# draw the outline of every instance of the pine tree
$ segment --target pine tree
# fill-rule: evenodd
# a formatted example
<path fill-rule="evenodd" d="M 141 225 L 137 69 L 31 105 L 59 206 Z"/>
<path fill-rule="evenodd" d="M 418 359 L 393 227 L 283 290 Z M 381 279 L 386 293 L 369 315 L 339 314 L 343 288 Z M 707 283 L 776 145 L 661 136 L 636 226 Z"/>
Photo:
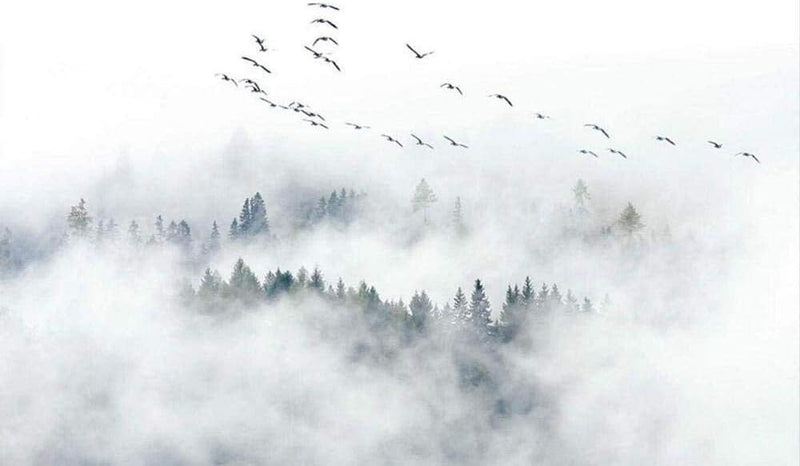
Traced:
<path fill-rule="evenodd" d="M 244 262 L 240 257 L 235 264 L 229 282 L 229 286 L 235 297 L 248 300 L 254 299 L 258 296 L 261 286 L 257 278 L 250 268 Z"/>
<path fill-rule="evenodd" d="M 308 280 L 308 273 L 307 269 L 303 266 L 301 266 L 297 273 L 296 278 L 296 282 L 299 288 L 305 288 Z"/>
<path fill-rule="evenodd" d="M 416 212 L 422 209 L 424 217 L 424 221 L 427 225 L 428 221 L 427 212 L 430 205 L 437 201 L 437 197 L 424 178 L 423 177 L 416 187 L 412 201 L 413 211 Z"/>
<path fill-rule="evenodd" d="M 521 293 L 521 303 L 525 310 L 528 311 L 534 306 L 535 302 L 535 292 L 532 281 L 529 276 L 526 276 L 523 287 Z"/>
<path fill-rule="evenodd" d="M 462 325 L 466 323 L 469 317 L 468 312 L 469 312 L 467 299 L 461 287 L 458 287 L 456 294 L 453 300 L 453 311 L 454 323 L 458 325 Z"/>
<path fill-rule="evenodd" d="M 570 289 L 568 289 L 565 301 L 566 301 L 565 306 L 566 304 L 566 310 L 570 312 L 574 311 L 578 311 L 580 306 L 576 297 L 575 297 Z"/>
<path fill-rule="evenodd" d="M 314 213 L 314 217 L 315 221 L 320 221 L 324 219 L 327 214 L 328 205 L 326 200 L 324 196 L 319 199 Z"/>
<path fill-rule="evenodd" d="M 463 216 L 461 198 L 456 196 L 456 199 L 452 215 L 452 224 L 455 231 L 457 235 L 464 235 L 466 232 L 466 227 L 463 220 Z"/>
<path fill-rule="evenodd" d="M 623 211 L 618 220 L 618 223 L 622 229 L 624 231 L 630 236 L 642 229 L 644 225 L 641 221 L 641 217 L 631 203 L 628 203 L 626 207 Z"/>
<path fill-rule="evenodd" d="M 269 224 L 267 216 L 267 213 L 264 201 L 260 193 L 258 191 L 250 201 L 250 223 L 248 228 L 250 236 L 255 236 L 269 233 Z"/>
<path fill-rule="evenodd" d="M 551 311 L 560 311 L 562 306 L 562 296 L 558 288 L 557 284 L 554 283 L 550 291 L 549 298 L 549 307 Z"/>
<path fill-rule="evenodd" d="M 499 322 L 499 326 L 505 330 L 505 336 L 509 339 L 513 338 L 522 324 L 523 316 L 523 312 L 522 295 L 518 286 L 516 284 L 513 288 L 509 285 L 506 292 L 506 298 L 502 308 Z"/>
<path fill-rule="evenodd" d="M 220 248 L 220 234 L 218 226 L 216 221 L 213 221 L 211 231 L 208 242 L 208 246 L 207 248 L 209 252 L 217 252 Z"/>
<path fill-rule="evenodd" d="M 333 191 L 330 196 L 328 200 L 327 207 L 327 212 L 329 217 L 335 219 L 339 217 L 341 205 L 339 196 L 337 192 Z"/>
<path fill-rule="evenodd" d="M 317 290 L 320 293 L 324 292 L 325 288 L 325 283 L 321 272 L 318 267 L 315 267 L 313 271 L 311 276 L 309 285 L 313 290 Z"/>
<path fill-rule="evenodd" d="M 71 236 L 79 238 L 87 238 L 89 234 L 92 221 L 92 219 L 89 215 L 85 200 L 82 197 L 77 205 L 71 207 L 70 212 L 67 218 L 67 222 Z"/>
<path fill-rule="evenodd" d="M 584 300 L 581 310 L 585 313 L 590 313 L 595 311 L 595 310 L 591 301 L 589 298 L 585 297 Z"/>
<path fill-rule="evenodd" d="M 177 243 L 185 247 L 189 247 L 191 243 L 191 230 L 188 224 L 185 220 L 181 220 L 177 227 Z"/>
<path fill-rule="evenodd" d="M 423 331 L 425 330 L 428 318 L 432 311 L 433 306 L 426 292 L 424 290 L 420 293 L 415 292 L 415 293 L 410 302 L 409 307 L 411 314 L 411 321 L 414 327 L 418 331 Z"/>
<path fill-rule="evenodd" d="M 341 277 L 340 277 L 337 282 L 336 293 L 336 298 L 341 301 L 344 301 L 346 297 L 346 290 L 345 285 Z"/>
<path fill-rule="evenodd" d="M 156 242 L 163 242 L 165 239 L 165 235 L 164 222 L 162 216 L 158 215 L 156 218 L 154 225 L 156 230 L 155 237 Z"/>
<path fill-rule="evenodd" d="M 137 245 L 141 243 L 141 236 L 139 227 L 138 223 L 134 220 L 132 220 L 129 225 L 128 230 L 128 240 L 131 245 Z"/>
<path fill-rule="evenodd" d="M 201 280 L 200 286 L 198 290 L 198 296 L 202 298 L 209 298 L 218 295 L 221 288 L 222 280 L 218 271 L 207 268 Z"/>
<path fill-rule="evenodd" d="M 250 198 L 246 198 L 243 204 L 242 208 L 240 212 L 238 221 L 239 231 L 243 236 L 247 236 L 251 226 L 252 220 L 251 215 L 250 202 Z"/>
<path fill-rule="evenodd" d="M 579 179 L 576 184 L 573 188 L 573 192 L 575 201 L 576 208 L 580 211 L 585 211 L 585 202 L 591 198 L 588 191 L 588 187 L 582 179 Z"/>
<path fill-rule="evenodd" d="M 542 311 L 547 311 L 549 302 L 549 290 L 546 284 L 543 281 L 542 286 L 536 299 L 536 303 L 538 308 Z"/>
<path fill-rule="evenodd" d="M 229 233 L 228 235 L 231 240 L 234 240 L 238 238 L 240 234 L 240 230 L 238 222 L 236 218 L 234 218 L 230 224 Z"/>
<path fill-rule="evenodd" d="M 469 310 L 472 323 L 479 332 L 484 332 L 488 331 L 488 326 L 492 323 L 490 304 L 486 295 L 484 287 L 480 279 L 476 279 L 471 297 Z"/>

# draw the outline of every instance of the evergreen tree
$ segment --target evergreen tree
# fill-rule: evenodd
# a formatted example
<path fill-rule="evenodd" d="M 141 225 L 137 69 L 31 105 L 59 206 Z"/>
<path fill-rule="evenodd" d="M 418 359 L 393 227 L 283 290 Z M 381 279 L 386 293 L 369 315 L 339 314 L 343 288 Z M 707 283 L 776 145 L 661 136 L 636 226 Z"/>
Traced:
<path fill-rule="evenodd" d="M 453 300 L 453 311 L 454 323 L 458 325 L 464 325 L 468 320 L 469 316 L 468 311 L 469 313 L 467 298 L 463 292 L 461 287 L 458 287 L 456 294 Z"/>
<path fill-rule="evenodd" d="M 418 331 L 423 331 L 425 330 L 428 318 L 434 308 L 426 292 L 424 290 L 420 293 L 415 292 L 415 293 L 410 302 L 409 307 L 411 314 L 411 321 L 414 327 Z"/>
<path fill-rule="evenodd" d="M 260 193 L 258 191 L 250 201 L 250 224 L 248 229 L 250 236 L 255 236 L 269 233 L 269 224 L 267 216 L 267 213 L 264 201 Z"/>
<path fill-rule="evenodd" d="M 300 266 L 302 267 L 298 270 L 296 277 L 296 282 L 299 288 L 305 288 L 308 280 L 308 274 L 307 270 L 304 266 Z"/>
<path fill-rule="evenodd" d="M 314 221 L 320 221 L 326 217 L 327 213 L 328 205 L 326 200 L 324 196 L 319 198 L 314 214 Z"/>
<path fill-rule="evenodd" d="M 189 247 L 191 243 L 191 230 L 188 224 L 185 220 L 181 220 L 177 227 L 177 243 L 185 247 Z"/>
<path fill-rule="evenodd" d="M 505 330 L 505 338 L 509 339 L 513 338 L 523 323 L 524 313 L 523 297 L 517 284 L 513 288 L 509 285 L 507 289 L 505 301 L 503 305 L 498 326 Z"/>
<path fill-rule="evenodd" d="M 452 222 L 454 230 L 457 235 L 462 235 L 466 233 L 466 227 L 463 220 L 463 216 L 461 198 L 456 196 L 456 199 L 452 215 Z"/>
<path fill-rule="evenodd" d="M 471 321 L 475 328 L 480 332 L 486 332 L 492 321 L 491 318 L 491 313 L 490 304 L 486 295 L 484 287 L 480 279 L 476 279 L 470 301 L 470 306 L 469 308 Z"/>
<path fill-rule="evenodd" d="M 345 285 L 341 277 L 340 277 L 337 282 L 336 293 L 336 298 L 341 301 L 344 301 L 346 297 L 346 290 Z"/>
<path fill-rule="evenodd" d="M 133 245 L 137 245 L 141 243 L 141 238 L 140 229 L 138 223 L 134 220 L 132 220 L 129 225 L 128 230 L 128 239 L 129 243 Z"/>
<path fill-rule="evenodd" d="M 164 222 L 162 216 L 158 215 L 156 218 L 154 225 L 156 230 L 155 237 L 156 242 L 163 242 L 165 239 L 165 235 Z"/>
<path fill-rule="evenodd" d="M 90 228 L 92 219 L 89 215 L 85 200 L 82 197 L 77 205 L 71 207 L 70 212 L 67 218 L 67 222 L 71 236 L 79 238 L 87 238 L 90 232 Z"/>
<path fill-rule="evenodd" d="M 585 207 L 586 201 L 591 198 L 588 191 L 588 187 L 582 179 L 579 179 L 576 184 L 573 188 L 573 192 L 575 201 L 576 208 L 580 211 L 586 211 Z"/>
<path fill-rule="evenodd" d="M 580 307 L 577 298 L 573 294 L 569 288 L 565 300 L 566 310 L 570 312 L 574 311 L 578 311 Z"/>
<path fill-rule="evenodd" d="M 549 302 L 549 290 L 546 284 L 543 281 L 542 286 L 536 299 L 536 303 L 541 311 L 547 311 Z"/>
<path fill-rule="evenodd" d="M 561 310 L 562 304 L 562 296 L 558 288 L 557 284 L 554 283 L 550 291 L 549 298 L 549 307 L 551 311 L 557 311 Z"/>
<path fill-rule="evenodd" d="M 325 288 L 325 283 L 321 272 L 318 267 L 315 267 L 313 271 L 311 276 L 309 285 L 313 290 L 317 290 L 320 293 L 324 292 Z"/>
<path fill-rule="evenodd" d="M 257 278 L 250 268 L 244 262 L 240 257 L 235 264 L 229 282 L 229 286 L 234 296 L 241 299 L 249 300 L 253 300 L 258 296 L 261 286 Z"/>
<path fill-rule="evenodd" d="M 230 224 L 229 233 L 228 235 L 231 240 L 236 240 L 239 236 L 240 230 L 238 222 L 236 218 L 234 218 Z"/>
<path fill-rule="evenodd" d="M 202 298 L 208 298 L 216 296 L 219 294 L 221 288 L 222 280 L 218 271 L 207 268 L 202 278 L 198 291 L 198 296 Z"/>
<path fill-rule="evenodd" d="M 595 310 L 591 301 L 589 298 L 585 297 L 584 300 L 582 307 L 582 311 L 586 313 L 590 313 L 595 311 Z"/>
<path fill-rule="evenodd" d="M 412 201 L 413 211 L 416 212 L 422 209 L 424 217 L 424 221 L 427 225 L 428 220 L 427 213 L 428 209 L 433 203 L 437 201 L 437 197 L 424 178 L 423 177 L 416 187 Z"/>
<path fill-rule="evenodd" d="M 623 211 L 618 220 L 618 223 L 622 229 L 624 231 L 630 236 L 642 229 L 644 225 L 641 221 L 641 217 L 631 203 L 628 203 L 626 207 Z"/>
<path fill-rule="evenodd" d="M 212 227 L 208 242 L 208 246 L 207 248 L 209 252 L 217 252 L 220 248 L 220 234 L 218 226 L 216 221 L 212 221 Z"/>
<path fill-rule="evenodd" d="M 327 212 L 329 217 L 334 218 L 338 218 L 340 211 L 341 205 L 339 196 L 337 192 L 333 191 L 330 196 L 328 200 L 327 207 Z"/>
<path fill-rule="evenodd" d="M 534 306 L 536 293 L 533 287 L 532 281 L 529 276 L 526 276 L 521 293 L 520 301 L 525 310 L 528 311 Z"/>
<path fill-rule="evenodd" d="M 250 203 L 250 198 L 246 198 L 244 202 L 241 210 L 239 216 L 238 224 L 240 233 L 244 236 L 246 236 L 250 229 L 252 222 Z"/>
<path fill-rule="evenodd" d="M 169 224 L 167 228 L 166 237 L 167 242 L 173 243 L 177 243 L 179 236 L 179 232 L 177 223 L 173 219 Z"/>

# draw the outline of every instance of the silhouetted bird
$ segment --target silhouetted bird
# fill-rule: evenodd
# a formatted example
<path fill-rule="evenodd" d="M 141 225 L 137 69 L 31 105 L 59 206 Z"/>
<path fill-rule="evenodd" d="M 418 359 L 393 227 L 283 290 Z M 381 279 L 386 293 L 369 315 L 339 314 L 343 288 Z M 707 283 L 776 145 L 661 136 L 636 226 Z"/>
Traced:
<path fill-rule="evenodd" d="M 314 112 L 301 109 L 300 112 L 311 118 L 318 118 L 324 121 L 326 121 L 326 120 L 323 116 L 319 114 Z"/>
<path fill-rule="evenodd" d="M 316 51 L 313 49 L 307 46 L 304 46 L 305 50 L 306 49 L 313 54 L 314 58 L 321 58 L 325 55 L 323 53 Z"/>
<path fill-rule="evenodd" d="M 420 145 L 429 147 L 431 150 L 434 147 L 429 144 L 424 142 L 417 136 L 412 133 L 411 136 L 417 141 L 416 145 Z"/>
<path fill-rule="evenodd" d="M 663 141 L 668 143 L 674 146 L 677 144 L 669 138 L 667 137 L 660 136 L 656 136 L 655 139 L 658 141 Z"/>
<path fill-rule="evenodd" d="M 346 122 L 345 124 L 350 126 L 357 130 L 366 129 L 370 129 L 370 127 L 369 126 L 361 125 L 349 122 Z"/>
<path fill-rule="evenodd" d="M 308 122 L 313 126 L 319 126 L 323 128 L 328 129 L 328 128 L 325 124 L 309 119 L 304 119 L 302 120 Z"/>
<path fill-rule="evenodd" d="M 551 117 L 547 115 L 544 115 L 540 113 L 536 113 L 534 114 L 535 118 L 540 119 L 550 119 Z"/>
<path fill-rule="evenodd" d="M 735 155 L 741 155 L 747 157 L 753 158 L 756 162 L 760 164 L 760 160 L 753 154 L 748 152 L 741 152 Z"/>
<path fill-rule="evenodd" d="M 271 71 L 256 61 L 248 57 L 242 56 L 241 58 L 246 61 L 252 64 L 253 67 L 256 67 L 261 69 L 268 73 L 271 73 Z"/>
<path fill-rule="evenodd" d="M 330 64 L 334 66 L 337 71 L 341 71 L 341 70 L 338 64 L 333 60 L 327 57 L 321 57 L 321 59 Z"/>
<path fill-rule="evenodd" d="M 610 137 L 607 131 L 599 126 L 595 124 L 586 124 L 583 126 L 588 127 L 589 127 L 595 130 L 599 131 L 608 138 L 610 138 Z"/>
<path fill-rule="evenodd" d="M 457 142 L 455 141 L 451 138 L 445 135 L 442 136 L 451 143 L 450 144 L 450 145 L 464 148 L 468 148 L 468 146 Z"/>
<path fill-rule="evenodd" d="M 312 21 L 311 20 L 311 24 L 319 23 L 320 24 L 326 24 L 334 28 L 334 29 L 338 29 L 338 27 L 332 22 L 326 19 L 320 18 L 319 18 Z"/>
<path fill-rule="evenodd" d="M 618 150 L 612 148 L 608 148 L 607 150 L 612 153 L 617 154 L 627 159 L 627 156 L 622 152 Z"/>
<path fill-rule="evenodd" d="M 339 46 L 338 42 L 334 39 L 330 37 L 326 36 L 322 36 L 317 38 L 313 41 L 312 46 L 314 46 L 320 41 L 327 42 L 331 42 L 336 45 Z"/>
<path fill-rule="evenodd" d="M 411 46 L 407 43 L 406 44 L 407 48 L 411 50 L 414 54 L 416 59 L 421 59 L 425 57 L 434 53 L 434 51 L 427 52 L 421 54 L 418 52 Z"/>
<path fill-rule="evenodd" d="M 710 144 L 716 149 L 720 149 L 722 146 L 722 144 L 709 140 L 710 141 L 706 141 Z"/>
<path fill-rule="evenodd" d="M 218 73 L 214 75 L 221 78 L 221 80 L 231 82 L 234 86 L 238 87 L 237 81 L 222 73 Z"/>
<path fill-rule="evenodd" d="M 265 47 L 263 39 L 254 34 L 252 36 L 258 45 L 260 49 L 259 51 L 262 52 L 266 52 L 268 49 Z"/>
<path fill-rule="evenodd" d="M 498 98 L 496 99 L 504 100 L 509 106 L 513 106 L 513 105 L 509 99 L 505 96 L 500 94 L 491 94 L 493 95 L 489 95 L 489 97 Z"/>
<path fill-rule="evenodd" d="M 463 95 L 461 88 L 450 83 L 443 83 L 440 87 L 452 90 L 454 90 L 458 91 L 459 94 Z"/>
<path fill-rule="evenodd" d="M 338 11 L 341 9 L 337 7 L 336 6 L 324 3 L 312 2 L 313 3 L 308 3 L 308 6 L 317 6 L 321 8 L 332 9 Z"/>
<path fill-rule="evenodd" d="M 584 154 L 589 154 L 595 157 L 595 158 L 599 158 L 599 157 L 594 151 L 582 149 L 577 152 Z"/>
<path fill-rule="evenodd" d="M 388 140 L 387 141 L 396 143 L 398 146 L 403 147 L 403 145 L 398 141 L 392 137 L 388 135 L 384 134 L 380 135 Z"/>

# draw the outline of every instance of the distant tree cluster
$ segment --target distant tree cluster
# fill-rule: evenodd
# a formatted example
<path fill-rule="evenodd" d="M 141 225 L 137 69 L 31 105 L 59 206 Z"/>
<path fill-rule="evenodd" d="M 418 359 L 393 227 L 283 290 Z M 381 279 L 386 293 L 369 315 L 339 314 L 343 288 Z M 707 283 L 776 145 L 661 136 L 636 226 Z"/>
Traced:
<path fill-rule="evenodd" d="M 520 289 L 519 285 L 509 286 L 499 319 L 492 319 L 492 309 L 484 285 L 480 279 L 475 280 L 468 297 L 459 286 L 452 301 L 441 307 L 432 302 L 426 291 L 416 291 L 407 305 L 403 300 L 383 300 L 375 287 L 363 281 L 355 288 L 346 286 L 340 277 L 335 283 L 327 283 L 319 269 L 315 267 L 311 274 L 303 267 L 296 274 L 279 268 L 268 272 L 261 281 L 242 258 L 238 258 L 227 281 L 218 271 L 207 268 L 197 289 L 186 287 L 181 294 L 187 302 L 205 312 L 225 312 L 234 302 L 245 306 L 273 303 L 286 297 L 301 298 L 313 295 L 330 303 L 360 310 L 370 326 L 382 328 L 391 327 L 423 333 L 432 325 L 471 335 L 483 341 L 510 342 L 523 329 L 534 321 L 536 316 L 544 316 L 556 313 L 592 313 L 596 311 L 591 300 L 585 297 L 581 304 L 569 289 L 563 297 L 556 283 L 550 286 L 543 283 L 537 293 L 529 276 Z"/>
<path fill-rule="evenodd" d="M 334 224 L 345 225 L 349 224 L 357 217 L 362 200 L 367 196 L 365 192 L 356 193 L 352 188 L 348 191 L 344 188 L 338 191 L 334 190 L 329 196 L 321 196 L 313 207 L 308 208 L 306 215 L 306 224 L 310 226 L 322 222 L 327 221 Z"/>
<path fill-rule="evenodd" d="M 245 199 L 238 218 L 234 218 L 230 225 L 229 236 L 232 240 L 250 239 L 261 236 L 268 237 L 270 233 L 270 227 L 268 219 L 265 204 L 261 194 L 257 192 L 253 197 Z"/>

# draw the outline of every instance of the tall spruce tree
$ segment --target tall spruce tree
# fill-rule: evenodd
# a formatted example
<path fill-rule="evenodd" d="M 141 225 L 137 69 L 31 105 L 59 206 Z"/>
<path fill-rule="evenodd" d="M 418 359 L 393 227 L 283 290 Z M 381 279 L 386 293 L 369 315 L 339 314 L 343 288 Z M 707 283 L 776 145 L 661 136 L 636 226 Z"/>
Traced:
<path fill-rule="evenodd" d="M 474 327 L 481 333 L 487 332 L 489 326 L 492 322 L 491 317 L 491 311 L 490 304 L 483 285 L 480 279 L 476 279 L 471 296 L 469 309 L 471 321 Z"/>
<path fill-rule="evenodd" d="M 82 198 L 81 198 L 78 204 L 71 207 L 70 212 L 67 217 L 67 222 L 70 235 L 77 238 L 88 238 L 90 234 L 90 230 L 92 219 L 89 214 L 86 201 Z"/>
<path fill-rule="evenodd" d="M 642 229 L 644 225 L 641 220 L 641 217 L 631 203 L 628 203 L 626 207 L 621 214 L 618 220 L 618 223 L 623 231 L 630 236 Z"/>
<path fill-rule="evenodd" d="M 428 319 L 433 309 L 433 306 L 426 292 L 424 290 L 420 293 L 415 292 L 409 304 L 409 308 L 411 312 L 411 321 L 414 327 L 418 331 L 424 331 L 426 327 Z"/>
<path fill-rule="evenodd" d="M 428 221 L 428 217 L 427 213 L 430 206 L 437 201 L 437 197 L 424 178 L 422 178 L 416 187 L 414 195 L 412 199 L 412 205 L 414 213 L 420 210 L 423 210 L 424 221 L 427 225 Z"/>

